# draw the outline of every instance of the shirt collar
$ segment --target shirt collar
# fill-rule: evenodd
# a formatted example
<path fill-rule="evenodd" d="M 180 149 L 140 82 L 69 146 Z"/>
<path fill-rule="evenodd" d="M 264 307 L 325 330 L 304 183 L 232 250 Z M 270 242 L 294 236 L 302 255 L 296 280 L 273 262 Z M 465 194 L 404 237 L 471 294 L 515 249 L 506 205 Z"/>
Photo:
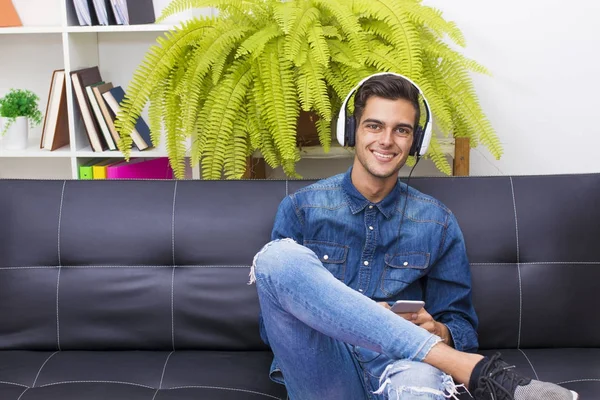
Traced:
<path fill-rule="evenodd" d="M 342 187 L 351 211 L 354 214 L 361 212 L 364 208 L 370 205 L 377 207 L 387 220 L 392 216 L 397 207 L 397 205 L 400 200 L 401 188 L 402 186 L 398 179 L 396 184 L 392 190 L 384 199 L 377 203 L 372 203 L 359 192 L 353 184 L 351 179 L 352 167 L 350 167 L 343 177 L 342 183 Z"/>

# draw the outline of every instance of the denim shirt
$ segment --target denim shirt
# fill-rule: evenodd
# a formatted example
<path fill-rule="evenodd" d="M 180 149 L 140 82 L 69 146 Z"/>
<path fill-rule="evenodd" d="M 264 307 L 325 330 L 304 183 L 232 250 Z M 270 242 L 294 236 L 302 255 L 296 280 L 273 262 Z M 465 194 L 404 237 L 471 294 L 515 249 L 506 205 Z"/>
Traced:
<path fill-rule="evenodd" d="M 471 276 L 463 236 L 455 217 L 441 202 L 406 185 L 399 180 L 391 192 L 379 203 L 371 203 L 351 183 L 351 167 L 347 172 L 318 182 L 299 190 L 282 201 L 277 212 L 271 239 L 290 238 L 314 251 L 324 266 L 338 279 L 351 288 L 378 302 L 392 302 L 401 299 L 426 301 L 425 308 L 436 321 L 443 323 L 449 328 L 456 350 L 472 352 L 477 351 L 478 343 L 476 330 L 478 322 L 471 300 Z M 408 199 L 405 218 L 401 220 L 408 189 Z"/>

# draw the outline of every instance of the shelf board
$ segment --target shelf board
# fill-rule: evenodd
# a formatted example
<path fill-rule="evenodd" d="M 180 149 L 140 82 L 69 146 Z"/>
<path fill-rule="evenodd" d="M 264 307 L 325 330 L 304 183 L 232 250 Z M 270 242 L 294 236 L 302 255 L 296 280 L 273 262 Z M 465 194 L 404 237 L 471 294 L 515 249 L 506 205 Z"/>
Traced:
<path fill-rule="evenodd" d="M 36 34 L 59 33 L 63 33 L 64 28 L 60 27 L 50 26 L 24 26 L 20 27 L 0 27 L 0 35 L 5 34 Z"/>
<path fill-rule="evenodd" d="M 121 25 L 99 26 L 70 26 L 66 28 L 66 31 L 70 33 L 95 33 L 128 32 L 163 32 L 174 28 L 174 25 L 146 24 L 140 25 Z"/>
<path fill-rule="evenodd" d="M 0 158 L 13 158 L 17 157 L 28 158 L 50 158 L 71 157 L 73 154 L 68 144 L 67 145 L 53 151 L 39 148 L 40 142 L 40 137 L 30 137 L 28 141 L 28 147 L 23 150 L 7 150 L 3 148 L 2 142 L 0 139 Z"/>
<path fill-rule="evenodd" d="M 108 150 L 101 152 L 96 152 L 92 150 L 90 146 L 84 148 L 75 152 L 74 155 L 77 157 L 102 158 L 124 158 L 123 152 L 119 151 L 112 151 Z M 163 157 L 168 157 L 166 149 L 156 148 L 158 149 L 152 149 L 141 151 L 136 149 L 132 149 L 130 153 L 130 158 L 140 158 Z"/>

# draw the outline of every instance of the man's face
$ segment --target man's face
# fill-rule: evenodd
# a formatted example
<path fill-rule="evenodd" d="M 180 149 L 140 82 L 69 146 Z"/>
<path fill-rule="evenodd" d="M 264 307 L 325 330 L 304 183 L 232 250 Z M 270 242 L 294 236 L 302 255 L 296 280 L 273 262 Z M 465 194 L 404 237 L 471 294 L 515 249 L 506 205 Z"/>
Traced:
<path fill-rule="evenodd" d="M 392 177 L 396 178 L 398 172 L 406 161 L 413 141 L 413 134 L 416 111 L 411 102 L 403 99 L 391 100 L 373 96 L 367 100 L 363 113 L 357 127 L 356 135 L 354 168 L 363 168 L 362 172 L 377 178 L 384 179 Z"/>

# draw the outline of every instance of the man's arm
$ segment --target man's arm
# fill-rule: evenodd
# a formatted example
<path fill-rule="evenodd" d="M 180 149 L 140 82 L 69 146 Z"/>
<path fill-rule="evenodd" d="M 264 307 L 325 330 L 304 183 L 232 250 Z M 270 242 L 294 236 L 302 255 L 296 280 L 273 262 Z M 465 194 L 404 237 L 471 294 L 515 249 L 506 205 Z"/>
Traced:
<path fill-rule="evenodd" d="M 303 243 L 302 222 L 293 195 L 290 195 L 285 197 L 279 205 L 271 235 L 271 240 L 290 238 L 301 244 Z"/>
<path fill-rule="evenodd" d="M 458 350 L 472 352 L 477 350 L 478 342 L 476 330 L 478 323 L 471 297 L 471 275 L 463 235 L 453 214 L 449 214 L 448 223 L 440 247 L 440 252 L 424 281 L 425 299 L 427 312 L 439 323 L 444 324 L 435 326 L 445 335 L 447 329 L 449 342 Z"/>

